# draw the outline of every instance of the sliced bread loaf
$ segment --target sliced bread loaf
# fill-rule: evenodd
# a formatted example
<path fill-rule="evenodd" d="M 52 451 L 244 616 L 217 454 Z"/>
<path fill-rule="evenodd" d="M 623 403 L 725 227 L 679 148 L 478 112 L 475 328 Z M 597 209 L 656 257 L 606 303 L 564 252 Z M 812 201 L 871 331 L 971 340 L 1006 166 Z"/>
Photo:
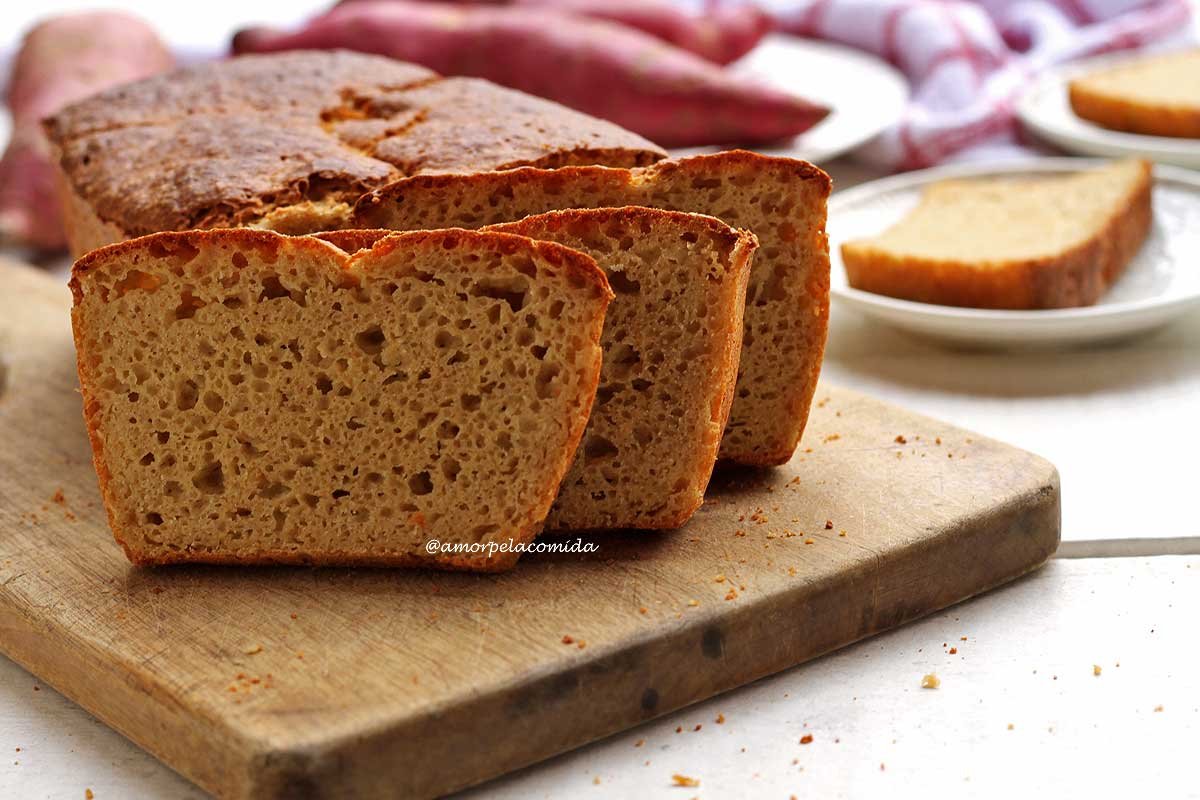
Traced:
<path fill-rule="evenodd" d="M 1041 178 L 950 180 L 928 186 L 915 210 L 877 237 L 846 242 L 841 250 L 850 285 L 861 290 L 927 303 L 1000 309 L 1058 308 L 1093 304 L 1119 276 L 1144 241 L 1151 224 L 1151 165 L 1141 161 L 1122 161 L 1084 172 Z"/>
<path fill-rule="evenodd" d="M 76 256 L 101 245 L 159 231 L 250 226 L 297 234 L 346 227 L 351 207 L 361 194 L 404 176 L 431 172 L 505 169 L 526 164 L 549 168 L 571 164 L 642 165 L 666 155 L 655 145 L 612 124 L 535 97 L 471 78 L 443 78 L 420 66 L 358 53 L 305 51 L 239 58 L 195 65 L 96 94 L 59 112 L 44 123 L 47 135 L 56 150 L 70 243 Z"/>
<path fill-rule="evenodd" d="M 449 226 L 475 228 L 559 209 L 636 205 L 713 215 L 727 224 L 754 232 L 759 242 L 747 292 L 742 353 L 734 400 L 719 457 L 744 464 L 771 465 L 788 461 L 803 432 L 820 368 L 828 323 L 829 267 L 825 222 L 830 183 L 829 176 L 807 162 L 763 156 L 741 150 L 661 162 L 639 169 L 569 167 L 557 170 L 523 169 L 467 175 L 422 176 L 398 181 L 362 199 L 355 208 L 355 227 L 407 230 Z"/>
<path fill-rule="evenodd" d="M 553 241 L 593 256 L 605 272 L 616 295 L 606 315 L 602 341 L 604 356 L 597 398 L 580 447 L 547 519 L 547 529 L 636 528 L 671 528 L 681 526 L 702 503 L 730 410 L 740 353 L 746 288 L 756 242 L 752 235 L 707 216 L 633 207 L 553 212 L 482 229 Z"/>
<path fill-rule="evenodd" d="M 1139 57 L 1104 70 L 1082 76 L 1069 82 L 1069 100 L 1074 112 L 1082 118 L 1113 130 L 1169 137 L 1200 138 L 1200 48 L 1162 55 Z"/>
<path fill-rule="evenodd" d="M 611 291 L 592 258 L 555 244 L 502 233 L 438 231 L 388 236 L 353 256 L 317 238 L 235 229 L 158 234 L 94 251 L 76 263 L 71 283 L 80 381 L 101 489 L 115 536 L 135 563 L 199 562 L 418 565 L 484 570 L 508 568 L 540 527 L 574 454 L 593 401 L 600 371 L 600 332 Z"/>

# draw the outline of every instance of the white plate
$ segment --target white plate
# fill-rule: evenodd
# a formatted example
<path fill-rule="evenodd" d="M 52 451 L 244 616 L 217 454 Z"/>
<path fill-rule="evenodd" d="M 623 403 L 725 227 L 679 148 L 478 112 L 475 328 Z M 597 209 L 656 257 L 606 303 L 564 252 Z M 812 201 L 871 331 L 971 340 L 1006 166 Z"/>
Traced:
<path fill-rule="evenodd" d="M 1071 152 L 1089 155 L 1117 157 L 1141 157 L 1158 162 L 1200 169 L 1200 140 L 1153 136 L 1108 130 L 1078 117 L 1069 105 L 1068 82 L 1075 77 L 1121 63 L 1139 56 L 1126 53 L 1098 57 L 1070 63 L 1047 71 L 1021 96 L 1016 109 L 1021 122 L 1036 135 Z"/>
<path fill-rule="evenodd" d="M 951 165 L 887 178 L 834 194 L 830 201 L 828 230 L 830 239 L 833 296 L 847 306 L 911 332 L 961 344 L 1016 347 L 1064 346 L 1119 339 L 1155 329 L 1178 315 L 1200 308 L 1200 175 L 1179 168 L 1156 166 L 1153 195 L 1154 219 L 1147 240 L 1116 284 L 1092 307 L 1028 311 L 970 309 L 908 301 L 850 288 L 841 259 L 840 245 L 847 240 L 877 234 L 900 219 L 916 205 L 926 184 L 950 178 L 1049 175 L 1078 171 L 1104 162 L 1088 159 L 1048 158 L 1016 163 Z"/>
<path fill-rule="evenodd" d="M 729 67 L 739 73 L 753 76 L 766 83 L 831 108 L 831 113 L 817 125 L 789 142 L 751 149 L 764 154 L 804 159 L 816 163 L 827 161 L 866 142 L 901 118 L 908 101 L 908 85 L 902 74 L 877 57 L 845 46 L 772 33 L 751 52 Z M 715 151 L 720 148 L 681 148 L 671 152 L 678 156 Z"/>

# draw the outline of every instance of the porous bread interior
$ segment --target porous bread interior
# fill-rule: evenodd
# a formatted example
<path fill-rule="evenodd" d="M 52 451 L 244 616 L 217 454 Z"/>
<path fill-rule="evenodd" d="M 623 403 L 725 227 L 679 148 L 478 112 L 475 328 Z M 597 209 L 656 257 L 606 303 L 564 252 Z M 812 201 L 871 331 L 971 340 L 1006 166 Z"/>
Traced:
<path fill-rule="evenodd" d="M 99 252 L 76 275 L 75 321 L 86 412 L 99 444 L 98 464 L 114 531 L 135 561 L 310 561 L 318 563 L 450 563 L 457 566 L 487 566 L 487 556 L 444 557 L 424 553 L 423 542 L 528 541 L 537 531 L 572 455 L 592 401 L 601 358 L 597 340 L 609 294 L 600 276 L 581 277 L 575 253 L 565 262 L 560 248 L 512 236 L 469 234 L 459 231 L 393 237 L 352 258 L 322 242 L 255 232 L 256 244 L 214 233 L 159 235 Z M 500 555 L 493 564 L 515 561 L 516 556 Z"/>
<path fill-rule="evenodd" d="M 1200 48 L 1150 57 L 1140 57 L 1135 60 L 1082 76 L 1072 81 L 1073 88 L 1110 99 L 1151 106 L 1160 106 L 1170 109 L 1190 109 L 1200 113 Z"/>
<path fill-rule="evenodd" d="M 681 526 L 702 503 L 727 418 L 740 347 L 746 280 L 754 245 L 751 235 L 740 234 L 714 219 L 697 215 L 628 208 L 573 212 L 556 212 L 489 228 L 556 242 L 591 255 L 606 273 L 616 297 L 607 312 L 602 337 L 604 356 L 598 392 L 582 441 L 545 524 L 548 529 L 657 528 Z"/>
<path fill-rule="evenodd" d="M 558 209 L 636 205 L 705 214 L 755 234 L 759 242 L 747 292 L 742 353 L 733 405 L 720 450 L 720 458 L 744 464 L 781 464 L 790 458 L 802 434 L 820 370 L 828 324 L 829 262 L 825 225 L 829 178 L 806 163 L 735 152 L 681 159 L 632 170 L 569 167 L 551 172 L 528 169 L 499 173 L 408 179 L 363 200 L 356 206 L 356 227 L 410 230 L 446 226 L 476 228 Z"/>
<path fill-rule="evenodd" d="M 1004 268 L 1012 263 L 1051 258 L 1078 247 L 1097 236 L 1128 203 L 1145 181 L 1145 171 L 1140 161 L 1120 161 L 1092 170 L 1060 176 L 1010 179 L 985 178 L 943 181 L 927 188 L 913 211 L 878 236 L 846 243 L 844 250 L 852 256 L 878 251 L 892 258 L 912 258 L 956 262 L 966 267 L 983 270 Z"/>

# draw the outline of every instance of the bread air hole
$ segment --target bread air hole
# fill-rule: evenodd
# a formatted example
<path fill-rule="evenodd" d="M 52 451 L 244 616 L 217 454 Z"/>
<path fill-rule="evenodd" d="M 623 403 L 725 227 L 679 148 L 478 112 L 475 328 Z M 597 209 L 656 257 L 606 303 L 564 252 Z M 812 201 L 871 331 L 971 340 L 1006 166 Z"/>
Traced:
<path fill-rule="evenodd" d="M 625 272 L 613 270 L 608 275 L 609 284 L 615 294 L 622 295 L 630 295 L 639 293 L 641 289 L 641 283 L 629 277 Z"/>
<path fill-rule="evenodd" d="M 133 290 L 152 292 L 156 291 L 162 283 L 161 278 L 139 270 L 130 270 L 125 277 L 116 283 L 113 288 L 117 297 L 121 297 Z"/>
<path fill-rule="evenodd" d="M 470 294 L 476 297 L 485 297 L 505 301 L 515 314 L 524 308 L 529 287 L 528 277 L 522 276 L 500 277 L 485 277 L 475 282 L 471 287 Z"/>
<path fill-rule="evenodd" d="M 600 436 L 592 435 L 587 438 L 584 447 L 584 456 L 585 464 L 589 464 L 616 456 L 619 451 L 617 447 L 609 440 Z"/>
<path fill-rule="evenodd" d="M 190 379 L 186 379 L 177 387 L 176 396 L 176 407 L 180 410 L 187 411 L 195 407 L 199 397 L 198 385 Z"/>
<path fill-rule="evenodd" d="M 383 348 L 385 340 L 384 334 L 379 326 L 373 326 L 355 335 L 355 343 L 364 354 L 371 355 L 379 354 Z"/>
<path fill-rule="evenodd" d="M 221 462 L 214 462 L 207 465 L 193 476 L 191 484 L 205 494 L 220 494 L 224 492 L 224 477 Z"/>
<path fill-rule="evenodd" d="M 408 486 L 411 492 L 415 495 L 421 496 L 430 494 L 433 490 L 433 484 L 429 472 L 423 471 L 412 476 L 408 480 Z"/>

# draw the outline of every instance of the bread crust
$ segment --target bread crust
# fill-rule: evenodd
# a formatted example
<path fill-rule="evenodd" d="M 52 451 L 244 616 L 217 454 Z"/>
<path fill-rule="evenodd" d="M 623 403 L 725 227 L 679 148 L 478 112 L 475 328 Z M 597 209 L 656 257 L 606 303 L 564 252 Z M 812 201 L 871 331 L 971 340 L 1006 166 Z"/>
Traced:
<path fill-rule="evenodd" d="M 805 429 L 820 370 L 828 331 L 829 305 L 828 239 L 824 228 L 825 204 L 833 184 L 827 173 L 808 162 L 764 155 L 743 150 L 731 150 L 707 155 L 661 161 L 649 166 L 629 169 L 594 166 L 564 167 L 551 172 L 530 168 L 485 173 L 424 175 L 401 179 L 363 196 L 355 205 L 352 224 L 363 229 L 386 227 L 389 207 L 403 203 L 407 195 L 431 196 L 453 187 L 468 187 L 484 193 L 500 186 L 513 193 L 523 186 L 543 188 L 548 195 L 557 195 L 585 183 L 598 197 L 637 191 L 637 187 L 653 185 L 657 180 L 678 176 L 693 176 L 699 180 L 724 172 L 775 173 L 780 183 L 802 182 L 810 186 L 821 207 L 812 209 L 822 221 L 807 243 L 810 267 L 803 290 L 803 302 L 778 307 L 776 313 L 800 315 L 800 304 L 811 308 L 795 320 L 785 335 L 794 339 L 793 350 L 803 354 L 804 367 L 788 371 L 770 432 L 748 436 L 751 441 L 723 445 L 720 459 L 751 466 L 774 466 L 790 461 Z M 759 308 L 748 308 L 747 328 L 770 317 Z M 736 396 L 731 417 L 739 418 Z M 765 263 L 760 252 L 757 263 Z"/>
<path fill-rule="evenodd" d="M 846 242 L 841 249 L 848 280 L 854 288 L 891 297 L 941 305 L 993 309 L 1046 309 L 1093 305 L 1122 273 L 1148 235 L 1152 219 L 1152 172 L 1149 163 L 1141 162 L 1141 177 L 1135 190 L 1094 237 L 1051 257 L 996 262 L 983 269 L 969 263 L 909 256 L 897 256 L 869 242 Z"/>
<path fill-rule="evenodd" d="M 486 170 L 531 165 L 553 168 L 568 164 L 595 163 L 629 166 L 651 163 L 667 154 L 655 145 L 619 127 L 547 101 L 472 78 L 443 78 L 424 68 L 373 55 L 336 51 L 306 51 L 250 56 L 184 68 L 106 91 L 63 109 L 43 123 L 62 175 L 62 201 L 70 226 L 77 231 L 73 244 L 76 257 L 98 245 L 159 231 L 248 226 L 299 234 L 346 226 L 352 205 L 363 193 L 405 175 L 452 170 Z"/>
<path fill-rule="evenodd" d="M 496 572 L 512 568 L 521 554 L 501 551 L 494 555 L 428 554 L 422 551 L 360 552 L 344 550 L 304 553 L 267 549 L 249 553 L 233 553 L 211 550 L 149 551 L 138 548 L 120 521 L 100 421 L 101 407 L 82 329 L 81 306 L 84 300 L 83 284 L 91 273 L 116 259 L 156 248 L 193 247 L 209 244 L 232 244 L 278 251 L 283 247 L 309 251 L 316 258 L 323 258 L 347 274 L 361 268 L 373 272 L 378 266 L 364 262 L 397 249 L 422 247 L 436 251 L 458 240 L 469 240 L 510 253 L 523 249 L 534 252 L 591 288 L 606 308 L 613 296 L 604 273 L 589 256 L 557 244 L 516 235 L 455 229 L 398 233 L 376 238 L 372 248 L 351 254 L 316 236 L 290 237 L 268 231 L 245 229 L 221 229 L 204 231 L 165 232 L 109 245 L 88 253 L 73 265 L 69 286 L 74 299 L 72 317 L 85 424 L 91 443 L 100 492 L 114 537 L 132 563 L 145 566 L 183 563 L 238 564 L 288 564 L 322 566 L 419 566 L 453 570 Z M 569 420 L 567 441 L 539 493 L 532 523 L 514 530 L 512 541 L 527 545 L 539 532 L 584 431 L 600 378 L 600 360 L 598 356 L 584 377 L 583 392 L 586 402 L 583 413 Z M 602 312 L 586 336 L 598 352 L 603 320 Z M 354 240 L 355 231 L 346 232 L 347 239 Z"/>

